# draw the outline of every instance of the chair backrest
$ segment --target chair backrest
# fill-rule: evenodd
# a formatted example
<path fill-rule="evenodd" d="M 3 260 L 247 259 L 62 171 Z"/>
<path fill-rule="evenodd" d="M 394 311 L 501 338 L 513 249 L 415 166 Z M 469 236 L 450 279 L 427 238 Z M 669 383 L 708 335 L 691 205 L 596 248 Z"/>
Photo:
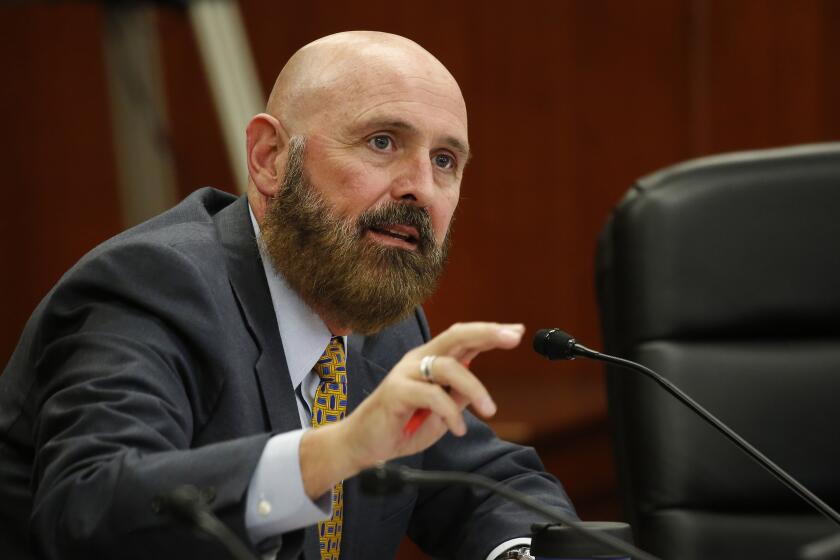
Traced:
<path fill-rule="evenodd" d="M 616 208 L 599 241 L 597 280 L 605 350 L 635 360 L 659 371 L 833 507 L 840 510 L 840 142 L 724 155 L 696 160 L 670 167 L 639 180 Z M 621 487 L 637 543 L 667 559 L 796 558 L 801 545 L 839 530 L 706 424 L 645 377 L 607 367 L 608 398 Z"/>

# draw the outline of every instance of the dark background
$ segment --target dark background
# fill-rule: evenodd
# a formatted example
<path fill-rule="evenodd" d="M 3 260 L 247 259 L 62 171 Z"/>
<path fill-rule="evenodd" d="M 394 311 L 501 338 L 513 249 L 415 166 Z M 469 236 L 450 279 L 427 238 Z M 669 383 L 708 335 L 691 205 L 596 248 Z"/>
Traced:
<path fill-rule="evenodd" d="M 406 35 L 434 53 L 457 77 L 467 101 L 474 158 L 467 170 L 457 219 L 451 263 L 438 293 L 425 307 L 436 332 L 458 320 L 522 321 L 533 330 L 560 325 L 594 348 L 600 343 L 593 273 L 596 239 L 611 209 L 637 177 L 681 160 L 713 153 L 840 139 L 840 2 L 829 0 L 520 1 L 511 3 L 476 1 L 437 3 L 370 0 L 362 2 L 244 0 L 241 7 L 265 92 L 286 60 L 300 46 L 325 34 L 348 29 L 376 29 Z M 0 102 L 3 112 L 0 150 L 3 203 L 0 212 L 1 280 L 0 362 L 5 363 L 31 310 L 61 274 L 89 249 L 121 229 L 103 52 L 103 11 L 96 2 L 16 3 L 0 7 Z M 588 363 L 549 364 L 533 354 L 528 343 L 515 351 L 482 356 L 474 365 L 501 405 L 494 427 L 503 436 L 538 447 L 550 471 L 563 480 L 585 520 L 621 518 L 606 424 L 606 407 L 600 368 Z M 205 184 L 235 191 L 212 101 L 187 15 L 178 9 L 158 8 L 155 16 L 160 36 L 172 140 L 180 197 Z M 400 558 L 417 558 L 416 550 L 407 544 Z"/>

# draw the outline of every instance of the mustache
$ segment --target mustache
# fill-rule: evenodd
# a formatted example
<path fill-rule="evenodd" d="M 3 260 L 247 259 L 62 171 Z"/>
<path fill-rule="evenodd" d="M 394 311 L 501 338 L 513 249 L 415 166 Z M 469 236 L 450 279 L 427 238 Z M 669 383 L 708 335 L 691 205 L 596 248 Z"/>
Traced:
<path fill-rule="evenodd" d="M 428 211 L 424 208 L 404 203 L 395 203 L 391 202 L 366 211 L 357 219 L 358 235 L 363 235 L 367 229 L 379 228 L 389 225 L 406 225 L 416 229 L 418 233 L 418 245 L 420 250 L 424 251 L 435 246 L 435 238 L 431 218 Z"/>

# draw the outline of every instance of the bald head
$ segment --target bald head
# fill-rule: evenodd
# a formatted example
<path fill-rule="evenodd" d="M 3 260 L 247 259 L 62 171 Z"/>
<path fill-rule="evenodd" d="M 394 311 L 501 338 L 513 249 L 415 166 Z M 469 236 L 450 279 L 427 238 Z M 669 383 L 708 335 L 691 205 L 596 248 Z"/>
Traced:
<path fill-rule="evenodd" d="M 308 44 L 292 56 L 276 80 L 266 112 L 252 118 L 246 133 L 250 181 L 247 194 L 256 218 L 261 221 L 270 201 L 280 192 L 294 158 L 290 149 L 297 141 L 301 145 L 299 173 L 323 199 L 335 217 L 354 217 L 395 202 L 422 207 L 432 220 L 436 242 L 443 243 L 458 200 L 463 170 L 469 158 L 466 108 L 459 86 L 446 68 L 426 50 L 410 40 L 390 34 L 373 32 L 348 32 L 329 36 Z"/>
<path fill-rule="evenodd" d="M 335 335 L 359 328 L 361 314 L 380 314 L 382 301 L 388 300 L 382 279 L 389 278 L 413 291 L 413 296 L 401 290 L 393 292 L 400 316 L 431 292 L 434 283 L 406 281 L 400 274 L 408 270 L 439 270 L 445 258 L 420 264 L 408 264 L 433 245 L 440 255 L 445 255 L 451 220 L 458 203 L 463 170 L 469 157 L 466 108 L 459 87 L 445 67 L 422 47 L 404 38 L 384 33 L 352 32 L 328 36 L 303 47 L 289 60 L 275 83 L 266 112 L 256 116 L 249 123 L 246 136 L 250 180 L 248 193 L 249 205 L 261 226 L 275 266 L 314 311 L 322 317 Z M 328 295 L 324 278 L 346 275 L 357 288 L 367 281 L 369 297 Z M 342 245 L 319 245 L 315 237 L 322 231 L 334 231 Z M 335 274 L 333 269 L 320 270 L 324 263 L 336 264 L 339 258 L 347 259 L 349 274 Z M 309 219 L 295 222 L 306 200 L 320 210 Z M 337 302 L 361 302 L 365 313 L 351 313 Z M 288 245 L 276 240 L 288 238 L 301 241 Z M 295 193 L 303 193 L 309 198 L 295 198 Z M 397 317 L 385 312 L 381 317 Z"/>
<path fill-rule="evenodd" d="M 365 95 L 378 88 L 387 89 L 404 86 L 424 87 L 424 83 L 433 85 L 438 96 L 451 98 L 451 115 L 466 124 L 466 109 L 458 84 L 446 68 L 432 55 L 417 43 L 403 37 L 387 33 L 366 31 L 353 31 L 329 35 L 304 46 L 291 57 L 277 78 L 268 101 L 266 112 L 280 120 L 290 135 L 307 134 L 314 121 L 328 113 L 345 112 L 345 116 L 352 117 L 346 104 L 353 101 L 354 96 Z"/>

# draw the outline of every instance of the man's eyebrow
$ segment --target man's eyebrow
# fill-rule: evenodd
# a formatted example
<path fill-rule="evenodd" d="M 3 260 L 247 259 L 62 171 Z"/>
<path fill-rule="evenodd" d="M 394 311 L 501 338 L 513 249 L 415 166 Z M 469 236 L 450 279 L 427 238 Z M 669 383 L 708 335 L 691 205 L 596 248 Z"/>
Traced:
<path fill-rule="evenodd" d="M 383 118 L 385 119 L 374 119 L 360 124 L 356 129 L 393 129 L 402 130 L 414 134 L 419 134 L 419 130 L 412 124 L 399 119 Z M 445 144 L 463 154 L 465 160 L 469 160 L 471 155 L 469 147 L 466 143 L 453 136 L 445 136 L 443 140 Z"/>

